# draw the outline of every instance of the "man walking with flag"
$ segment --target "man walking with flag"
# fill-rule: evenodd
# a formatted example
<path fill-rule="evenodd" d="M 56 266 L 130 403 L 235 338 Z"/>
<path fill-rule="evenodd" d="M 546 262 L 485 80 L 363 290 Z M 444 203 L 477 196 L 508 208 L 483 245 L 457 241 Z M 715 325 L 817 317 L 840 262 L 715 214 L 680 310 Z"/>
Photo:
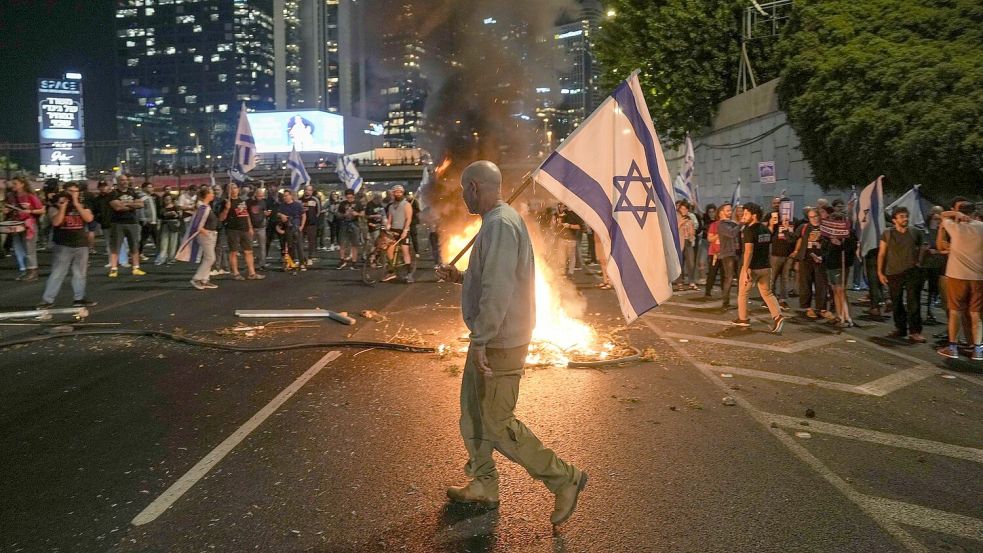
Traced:
<path fill-rule="evenodd" d="M 492 453 L 496 450 L 520 465 L 555 494 L 555 507 L 550 519 L 555 528 L 573 514 L 580 493 L 587 484 L 587 474 L 560 458 L 543 444 L 514 414 L 524 364 L 535 323 L 535 270 L 533 249 L 525 223 L 515 210 L 501 199 L 501 174 L 497 166 L 487 161 L 478 161 L 466 168 L 462 175 L 463 199 L 470 213 L 481 215 L 482 224 L 470 254 L 468 270 L 462 274 L 454 266 L 445 265 L 438 268 L 437 277 L 462 285 L 462 316 L 470 331 L 470 343 L 462 382 L 460 427 L 469 458 L 464 470 L 471 480 L 466 486 L 448 488 L 447 493 L 452 500 L 497 508 L 499 504 L 499 479 Z"/>

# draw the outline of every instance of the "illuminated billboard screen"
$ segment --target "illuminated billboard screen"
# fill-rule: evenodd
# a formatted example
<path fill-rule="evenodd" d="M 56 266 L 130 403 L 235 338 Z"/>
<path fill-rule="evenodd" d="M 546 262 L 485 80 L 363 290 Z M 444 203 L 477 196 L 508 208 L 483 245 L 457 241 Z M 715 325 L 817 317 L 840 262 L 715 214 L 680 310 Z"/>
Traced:
<path fill-rule="evenodd" d="M 321 152 L 341 154 L 345 153 L 344 128 L 344 121 L 342 116 L 336 114 L 312 110 L 260 112 L 246 113 L 256 144 L 257 152 L 261 154 L 290 152 L 294 146 L 300 152 Z"/>
<path fill-rule="evenodd" d="M 40 171 L 43 175 L 54 175 L 66 179 L 76 179 L 84 177 L 85 165 L 82 82 L 78 79 L 38 79 L 38 90 L 39 136 L 41 158 Z"/>

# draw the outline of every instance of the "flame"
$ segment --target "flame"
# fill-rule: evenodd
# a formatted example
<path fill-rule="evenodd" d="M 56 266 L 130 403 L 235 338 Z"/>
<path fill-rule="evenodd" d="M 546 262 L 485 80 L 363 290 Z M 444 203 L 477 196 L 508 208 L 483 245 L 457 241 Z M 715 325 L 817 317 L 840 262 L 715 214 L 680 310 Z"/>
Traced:
<path fill-rule="evenodd" d="M 534 330 L 527 364 L 545 366 L 566 366 L 573 354 L 602 360 L 607 358 L 615 346 L 609 342 L 601 344 L 593 327 L 572 315 L 564 305 L 583 304 L 583 298 L 570 287 L 566 289 L 562 284 L 564 278 L 542 260 L 541 256 L 537 254 L 535 287 L 536 297 L 536 326 Z M 481 220 L 470 223 L 462 232 L 450 236 L 443 243 L 445 259 L 455 255 L 465 247 L 480 228 Z M 468 255 L 464 255 L 455 266 L 462 271 L 468 267 Z"/>
<path fill-rule="evenodd" d="M 439 165 L 435 169 L 435 173 L 437 177 L 442 177 L 443 175 L 451 165 L 452 161 L 450 157 L 445 157 Z"/>

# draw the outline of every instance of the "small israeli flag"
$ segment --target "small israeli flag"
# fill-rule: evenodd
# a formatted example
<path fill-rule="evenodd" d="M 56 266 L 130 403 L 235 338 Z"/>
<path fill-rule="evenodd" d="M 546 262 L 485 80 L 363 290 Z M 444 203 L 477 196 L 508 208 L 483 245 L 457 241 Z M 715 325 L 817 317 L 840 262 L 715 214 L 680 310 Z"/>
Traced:
<path fill-rule="evenodd" d="M 336 171 L 340 179 L 345 185 L 347 190 L 353 190 L 356 194 L 360 191 L 363 181 L 355 165 L 354 160 L 346 156 L 340 156 L 337 161 Z"/>
<path fill-rule="evenodd" d="M 741 179 L 738 177 L 736 186 L 732 194 L 731 205 L 736 208 L 737 206 L 742 205 L 741 194 Z"/>
<path fill-rule="evenodd" d="M 677 222 L 671 180 L 662 150 L 640 87 L 636 71 L 625 81 L 532 174 L 532 178 L 575 212 L 596 232 L 602 243 L 602 254 L 608 259 L 607 270 L 615 288 L 624 317 L 630 323 L 672 296 L 672 283 L 681 273 Z"/>
<path fill-rule="evenodd" d="M 882 207 L 884 204 L 882 182 L 883 176 L 879 176 L 875 181 L 871 183 L 862 190 L 859 196 L 857 212 L 857 217 L 860 223 L 860 250 L 861 256 L 865 256 L 869 251 L 878 248 L 883 225 Z"/>
<path fill-rule="evenodd" d="M 699 206 L 699 201 L 698 184 L 694 183 L 695 160 L 695 153 L 693 145 L 689 135 L 686 136 L 686 148 L 684 162 L 683 180 L 685 189 L 688 193 L 688 200 L 696 206 Z"/>
<path fill-rule="evenodd" d="M 250 127 L 246 113 L 246 105 L 243 101 L 240 113 L 235 138 L 235 153 L 233 161 L 233 166 L 228 173 L 236 182 L 241 184 L 246 179 L 245 174 L 252 170 L 257 164 L 258 159 L 254 137 Z"/>
<path fill-rule="evenodd" d="M 288 158 L 287 164 L 291 171 L 291 189 L 296 193 L 303 186 L 310 182 L 310 178 L 299 152 L 294 147 Z"/>

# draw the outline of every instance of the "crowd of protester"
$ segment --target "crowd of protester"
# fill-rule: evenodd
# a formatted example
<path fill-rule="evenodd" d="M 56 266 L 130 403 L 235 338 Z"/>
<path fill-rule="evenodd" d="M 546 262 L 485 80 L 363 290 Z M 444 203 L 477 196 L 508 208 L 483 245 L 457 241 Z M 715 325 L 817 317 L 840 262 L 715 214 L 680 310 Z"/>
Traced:
<path fill-rule="evenodd" d="M 932 310 L 941 308 L 947 313 L 948 329 L 933 336 L 945 345 L 938 353 L 956 359 L 960 345 L 972 349 L 967 353 L 975 360 L 982 360 L 980 314 L 983 302 L 983 204 L 975 204 L 959 196 L 947 208 L 933 206 L 925 228 L 910 226 L 908 209 L 900 206 L 885 216 L 885 229 L 868 251 L 861 252 L 857 226 L 841 199 L 830 203 L 822 199 L 804 209 L 798 221 L 780 209 L 782 198 L 774 198 L 768 214 L 758 204 L 708 206 L 698 215 L 686 201 L 676 203 L 683 271 L 675 289 L 697 289 L 703 283 L 704 301 L 715 300 L 714 291 L 719 287 L 722 310 L 731 309 L 731 289 L 735 280 L 738 286 L 736 326 L 749 327 L 747 312 L 748 293 L 755 285 L 772 318 L 771 331 L 780 333 L 792 298 L 797 298 L 801 316 L 841 327 L 856 327 L 847 290 L 868 292 L 858 302 L 866 307 L 867 320 L 880 321 L 883 314 L 890 313 L 895 328 L 888 337 L 917 344 L 926 343 L 922 323 L 938 324 Z"/>
<path fill-rule="evenodd" d="M 409 266 L 420 256 L 420 203 L 399 185 L 386 192 L 320 191 L 309 185 L 296 193 L 274 187 L 232 184 L 157 190 L 148 183 L 139 187 L 123 175 L 114 183 L 100 181 L 94 194 L 75 184 L 49 179 L 38 194 L 24 178 L 11 180 L 4 196 L 0 256 L 11 249 L 19 272 L 15 280 L 29 282 L 39 279 L 37 252 L 44 247 L 52 251 L 52 267 L 40 306 L 50 308 L 70 271 L 75 305 L 91 305 L 85 294 L 85 278 L 98 235 L 105 238 L 108 276 L 117 279 L 122 268 L 135 278 L 146 274 L 144 262 L 168 266 L 180 259 L 181 243 L 197 245 L 194 260 L 200 263 L 190 283 L 195 289 L 215 289 L 214 278 L 225 276 L 234 280 L 262 280 L 272 258 L 293 274 L 307 270 L 330 252 L 337 252 L 337 270 L 358 269 L 385 232 L 391 251 Z M 769 330 L 779 334 L 796 298 L 800 316 L 840 327 L 856 326 L 847 289 L 866 292 L 858 303 L 866 306 L 867 320 L 879 321 L 889 312 L 895 328 L 889 337 L 924 344 L 923 324 L 938 324 L 933 309 L 947 312 L 947 329 L 934 336 L 944 344 L 939 354 L 958 358 L 960 346 L 969 347 L 972 359 L 983 360 L 980 314 L 983 305 L 983 206 L 958 196 L 946 208 L 934 206 L 924 228 L 911 226 L 908 210 L 902 207 L 885 216 L 885 228 L 876 245 L 862 253 L 855 223 L 843 201 L 818 200 L 815 206 L 806 206 L 797 220 L 775 197 L 768 213 L 758 204 L 706 206 L 700 211 L 685 201 L 677 202 L 682 274 L 674 284 L 677 291 L 702 290 L 704 301 L 720 300 L 722 310 L 737 309 L 736 327 L 749 327 L 748 304 L 754 287 L 771 315 Z M 548 257 L 559 273 L 569 275 L 591 266 L 599 266 L 600 289 L 612 288 L 598 238 L 579 216 L 562 204 L 539 211 L 540 229 L 549 240 Z M 442 264 L 438 222 L 427 221 L 429 244 L 435 265 Z M 194 219 L 201 205 L 210 206 L 203 221 Z M 412 270 L 403 280 L 413 283 Z M 736 305 L 731 304 L 736 281 Z"/>
<path fill-rule="evenodd" d="M 213 184 L 174 190 L 169 185 L 156 190 L 149 182 L 139 187 L 126 175 L 111 181 L 100 180 L 92 193 L 78 183 L 48 179 L 39 193 L 26 178 L 11 179 L 0 203 L 0 258 L 12 253 L 18 268 L 17 281 L 29 282 L 39 280 L 38 249 L 52 251 L 52 269 L 40 307 L 50 308 L 70 269 L 76 306 L 93 305 L 85 296 L 85 283 L 90 256 L 97 255 L 96 238 L 104 239 L 108 278 L 120 278 L 123 271 L 136 278 L 146 275 L 149 261 L 158 267 L 184 260 L 199 263 L 190 284 L 200 290 L 216 288 L 215 276 L 237 280 L 263 280 L 263 272 L 282 262 L 282 268 L 295 274 L 306 271 L 330 252 L 339 252 L 338 269 L 357 269 L 384 230 L 394 237 L 393 254 L 399 254 L 407 266 L 419 258 L 420 206 L 413 193 L 396 186 L 387 192 L 320 192 L 310 185 L 299 191 L 257 185 Z M 433 256 L 439 264 L 439 235 L 431 229 L 428 243 L 438 251 Z M 186 249 L 195 249 L 193 258 L 181 258 L 182 243 Z M 402 279 L 413 282 L 412 271 Z M 205 214 L 200 221 L 194 218 L 199 212 Z M 210 209 L 198 211 L 203 204 Z"/>

